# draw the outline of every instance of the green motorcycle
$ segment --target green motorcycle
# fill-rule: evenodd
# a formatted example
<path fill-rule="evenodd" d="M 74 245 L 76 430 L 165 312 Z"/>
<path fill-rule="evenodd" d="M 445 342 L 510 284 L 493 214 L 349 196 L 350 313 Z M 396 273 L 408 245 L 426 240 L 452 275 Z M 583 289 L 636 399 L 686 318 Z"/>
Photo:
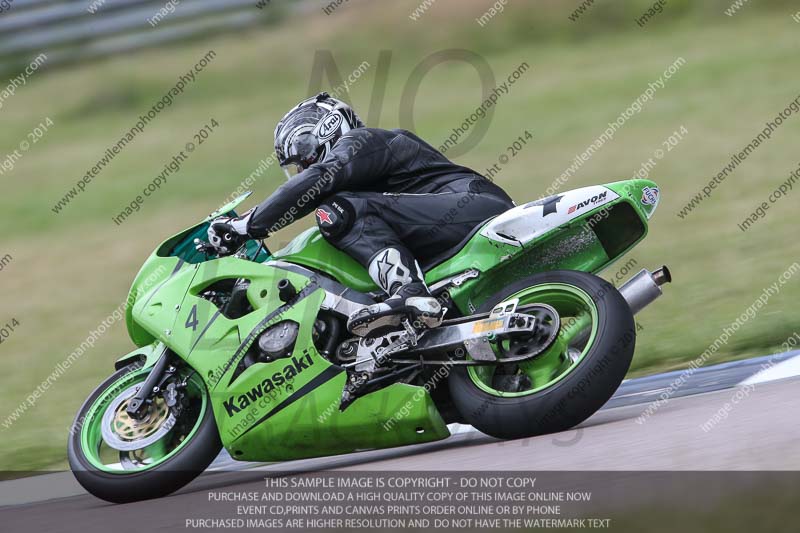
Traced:
<path fill-rule="evenodd" d="M 303 232 L 281 251 L 271 253 L 263 243 L 249 242 L 231 257 L 217 257 L 203 242 L 211 219 L 234 211 L 246 195 L 160 245 L 138 273 L 127 302 L 127 328 L 136 349 L 116 362 L 116 372 L 98 387 L 80 408 L 69 436 L 68 457 L 73 474 L 91 494 L 113 503 L 165 496 L 185 485 L 206 469 L 224 447 L 233 459 L 244 461 L 282 461 L 429 442 L 449 437 L 448 423 L 466 423 L 489 435 L 510 440 L 566 430 L 593 415 L 615 392 L 631 364 L 636 336 L 633 315 L 661 295 L 661 285 L 670 281 L 669 270 L 642 271 L 618 289 L 595 275 L 622 256 L 645 237 L 661 191 L 648 180 L 630 180 L 578 189 L 516 207 L 478 225 L 462 243 L 422 263 L 427 285 L 448 311 L 441 326 L 427 330 L 406 319 L 398 330 L 378 337 L 353 337 L 344 326 L 350 313 L 384 298 L 363 267 L 327 243 L 316 228 Z"/>

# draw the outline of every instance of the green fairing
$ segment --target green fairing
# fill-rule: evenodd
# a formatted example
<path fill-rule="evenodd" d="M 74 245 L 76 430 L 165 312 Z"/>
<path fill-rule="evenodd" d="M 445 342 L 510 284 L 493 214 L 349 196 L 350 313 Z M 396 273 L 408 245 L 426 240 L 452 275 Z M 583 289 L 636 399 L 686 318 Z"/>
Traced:
<path fill-rule="evenodd" d="M 361 292 L 377 291 L 377 287 L 364 268 L 348 255 L 341 252 L 326 241 L 317 228 L 310 228 L 299 235 L 284 248 L 274 253 L 273 258 L 306 266 L 310 268 L 327 272 L 336 280 L 345 285 Z"/>
<path fill-rule="evenodd" d="M 516 280 L 536 273 L 561 269 L 599 273 L 623 256 L 646 237 L 648 229 L 647 221 L 656 207 L 641 204 L 644 187 L 657 188 L 656 183 L 649 180 L 626 180 L 603 185 L 618 194 L 620 198 L 609 204 L 588 211 L 568 224 L 557 226 L 524 247 L 507 246 L 501 249 L 499 244 L 484 237 L 478 232 L 458 254 L 426 275 L 426 279 L 438 279 L 475 267 L 483 273 L 489 272 L 454 289 L 449 293 L 461 312 L 468 313 L 477 308 L 500 287 L 508 285 Z M 594 227 L 587 230 L 587 221 L 601 217 L 602 213 L 623 202 L 633 207 L 641 222 L 641 231 L 611 257 L 594 235 Z"/>
<path fill-rule="evenodd" d="M 155 338 L 135 322 L 132 312 L 134 304 L 138 299 L 155 290 L 179 269 L 185 267 L 184 263 L 195 264 L 205 261 L 205 255 L 195 249 L 194 238 L 205 239 L 210 221 L 223 214 L 235 216 L 235 208 L 250 196 L 249 192 L 239 197 L 208 216 L 203 222 L 171 237 L 162 243 L 150 256 L 145 262 L 133 282 L 126 301 L 126 324 L 132 341 L 138 346 L 142 347 L 154 342 Z M 258 245 L 254 240 L 248 243 L 248 253 L 253 256 Z M 265 253 L 261 253 L 257 260 L 261 262 L 266 261 L 269 256 Z"/>
<path fill-rule="evenodd" d="M 422 387 L 396 383 L 361 397 L 343 413 L 338 409 L 346 374 L 318 353 L 312 338 L 313 324 L 326 293 L 312 277 L 280 268 L 281 263 L 294 263 L 316 270 L 357 291 L 366 292 L 377 289 L 362 266 L 326 242 L 315 228 L 306 231 L 270 258 L 280 262 L 264 264 L 266 253 L 253 262 L 232 257 L 209 260 L 194 250 L 192 239 L 204 236 L 210 218 L 166 241 L 148 258 L 132 285 L 126 316 L 130 337 L 140 348 L 119 361 L 124 362 L 144 357 L 148 366 L 154 364 L 164 345 L 188 363 L 204 379 L 223 444 L 235 459 L 259 461 L 285 460 L 412 444 L 445 438 L 450 434 L 429 393 Z M 522 246 L 494 241 L 478 233 L 455 256 L 425 274 L 429 284 L 473 268 L 481 273 L 479 277 L 451 290 L 451 296 L 462 314 L 470 313 L 497 290 L 527 275 L 555 269 L 570 269 L 597 273 L 612 264 L 647 235 L 647 219 L 656 207 L 643 201 L 646 188 L 654 189 L 656 184 L 647 180 L 630 180 L 606 185 L 620 197 L 560 225 L 555 225 Z M 291 357 L 267 363 L 256 363 L 239 372 L 239 364 L 253 340 L 268 327 L 281 321 L 293 321 L 301 326 Z M 223 317 L 215 305 L 198 295 L 217 280 L 248 278 L 247 298 L 254 310 L 236 320 Z M 299 300 L 287 306 L 278 298 L 277 282 L 285 277 L 301 292 Z M 229 214 L 244 198 L 219 210 Z M 624 219 L 626 231 L 614 232 Z M 248 250 L 253 257 L 257 244 L 252 244 Z"/>
<path fill-rule="evenodd" d="M 397 383 L 361 399 L 343 414 L 338 409 L 345 374 L 317 353 L 311 336 L 314 319 L 325 295 L 308 277 L 257 263 L 234 258 L 224 258 L 184 267 L 174 272 L 166 283 L 140 296 L 132 310 L 140 328 L 181 356 L 202 376 L 211 394 L 212 406 L 224 445 L 236 459 L 266 461 L 292 459 L 347 452 L 365 448 L 382 448 L 445 438 L 450 434 L 425 389 Z M 256 363 L 234 378 L 249 333 L 265 330 L 268 325 L 289 319 L 301 325 L 292 357 L 268 363 Z M 197 295 L 215 281 L 235 277 L 249 278 L 248 298 L 255 310 L 236 321 L 224 318 L 212 303 Z M 284 304 L 278 299 L 277 282 L 285 277 L 300 291 L 310 283 L 313 291 L 298 303 L 287 308 L 265 324 L 265 319 Z M 319 376 L 330 374 L 331 379 L 287 406 L 268 421 L 248 431 L 266 413 Z M 285 381 L 273 389 L 274 380 L 270 380 L 265 390 L 265 377 L 273 376 L 278 371 Z M 398 411 L 404 413 L 387 428 L 383 427 Z M 302 362 L 301 371 L 295 369 L 294 360 Z M 330 416 L 319 419 L 327 409 Z M 241 355 L 231 361 L 237 350 Z"/>
<path fill-rule="evenodd" d="M 141 347 L 118 359 L 115 363 L 115 368 L 120 369 L 129 364 L 139 361 L 143 362 L 142 368 L 144 369 L 152 367 L 157 361 L 163 352 L 164 347 L 163 343 L 155 342 L 149 345 Z"/>

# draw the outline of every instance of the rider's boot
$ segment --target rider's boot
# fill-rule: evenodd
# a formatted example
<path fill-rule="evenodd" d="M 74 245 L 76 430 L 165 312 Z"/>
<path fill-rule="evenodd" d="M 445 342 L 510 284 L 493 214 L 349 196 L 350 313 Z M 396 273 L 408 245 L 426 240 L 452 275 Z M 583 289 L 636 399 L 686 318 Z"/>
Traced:
<path fill-rule="evenodd" d="M 408 317 L 414 326 L 420 329 L 436 327 L 441 324 L 444 312 L 438 300 L 432 296 L 424 282 L 423 274 L 417 262 L 407 250 L 393 247 L 379 251 L 370 261 L 368 270 L 371 277 L 389 296 L 384 302 L 367 306 L 352 314 L 349 318 L 347 327 L 351 333 L 360 336 L 379 336 L 399 328 L 403 318 Z"/>

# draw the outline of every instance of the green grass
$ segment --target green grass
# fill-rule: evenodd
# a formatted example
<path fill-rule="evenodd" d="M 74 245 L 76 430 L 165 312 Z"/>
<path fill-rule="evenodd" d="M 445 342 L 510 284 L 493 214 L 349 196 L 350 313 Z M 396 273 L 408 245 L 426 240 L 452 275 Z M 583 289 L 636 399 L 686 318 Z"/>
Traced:
<path fill-rule="evenodd" d="M 143 259 L 159 241 L 213 210 L 271 151 L 273 123 L 307 92 L 315 49 L 331 49 L 344 77 L 366 59 L 373 67 L 354 85 L 349 98 L 365 116 L 371 100 L 379 49 L 393 50 L 379 127 L 404 126 L 397 113 L 410 72 L 432 51 L 464 47 L 482 54 L 500 81 L 524 60 L 533 67 L 501 100 L 484 139 L 458 162 L 483 170 L 526 128 L 534 133 L 536 141 L 503 170 L 498 180 L 519 202 L 537 198 L 605 128 L 679 55 L 688 61 L 668 85 L 565 185 L 566 189 L 628 178 L 673 131 L 685 125 L 689 137 L 661 161 L 651 175 L 661 186 L 663 199 L 647 240 L 630 254 L 643 266 L 670 265 L 676 279 L 662 300 L 640 315 L 641 331 L 632 375 L 682 367 L 705 350 L 797 258 L 793 217 L 797 199 L 789 196 L 745 235 L 735 226 L 798 165 L 796 144 L 800 118 L 790 120 L 685 221 L 675 213 L 798 92 L 796 44 L 800 27 L 791 20 L 788 7 L 763 12 L 750 6 L 735 17 L 725 17 L 718 9 L 680 7 L 638 30 L 631 18 L 650 2 L 635 2 L 625 9 L 597 5 L 577 23 L 568 22 L 564 3 L 545 2 L 540 12 L 512 3 L 484 29 L 473 21 L 486 10 L 486 2 L 441 0 L 420 21 L 412 23 L 407 16 L 418 2 L 380 4 L 353 1 L 329 17 L 319 14 L 282 25 L 37 74 L 0 109 L 0 157 L 12 151 L 34 126 L 49 116 L 56 124 L 17 164 L 13 172 L 2 175 L 4 236 L 0 256 L 10 253 L 14 260 L 0 272 L 0 325 L 16 317 L 22 325 L 0 347 L 2 420 L 121 302 Z M 11 429 L 0 428 L 0 471 L 62 467 L 67 429 L 83 398 L 111 371 L 114 359 L 131 348 L 123 326 L 118 325 L 59 379 Z M 450 61 L 433 69 L 420 88 L 413 115 L 418 133 L 439 145 L 478 103 L 481 95 L 473 68 Z M 773 351 L 796 330 L 794 303 L 800 295 L 796 282 L 790 282 L 709 361 L 718 362 Z M 62 215 L 49 209 L 158 98 L 210 48 L 218 57 L 183 94 L 104 170 Z M 212 116 L 222 125 L 160 192 L 120 227 L 110 222 Z M 255 198 L 265 198 L 284 178 L 275 167 L 254 185 Z M 305 220 L 270 240 L 275 249 L 310 223 Z"/>

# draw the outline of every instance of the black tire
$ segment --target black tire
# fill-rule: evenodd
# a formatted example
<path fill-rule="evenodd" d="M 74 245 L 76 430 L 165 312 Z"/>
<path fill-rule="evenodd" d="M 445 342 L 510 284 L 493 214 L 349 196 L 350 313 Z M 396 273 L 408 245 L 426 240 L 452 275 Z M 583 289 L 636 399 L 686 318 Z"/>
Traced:
<path fill-rule="evenodd" d="M 577 367 L 561 380 L 548 388 L 530 396 L 504 398 L 487 393 L 475 385 L 464 367 L 454 369 L 449 378 L 449 390 L 454 403 L 466 422 L 488 435 L 505 439 L 523 438 L 567 430 L 586 420 L 608 401 L 623 380 L 630 366 L 634 351 L 636 334 L 634 318 L 627 303 L 619 292 L 608 282 L 592 274 L 575 271 L 553 271 L 532 276 L 515 283 L 489 298 L 476 312 L 487 312 L 509 296 L 526 288 L 547 283 L 564 283 L 580 288 L 588 294 L 596 304 L 598 312 L 598 332 L 594 343 Z"/>
<path fill-rule="evenodd" d="M 159 465 L 147 471 L 115 474 L 100 470 L 93 466 L 83 454 L 80 444 L 81 425 L 87 411 L 100 394 L 126 373 L 137 367 L 137 363 L 123 368 L 113 374 L 92 392 L 79 411 L 73 424 L 68 443 L 68 460 L 72 471 L 77 480 L 88 492 L 101 499 L 114 503 L 125 503 L 163 497 L 183 487 L 204 471 L 218 455 L 222 446 L 210 404 L 194 436 L 176 455 Z"/>

